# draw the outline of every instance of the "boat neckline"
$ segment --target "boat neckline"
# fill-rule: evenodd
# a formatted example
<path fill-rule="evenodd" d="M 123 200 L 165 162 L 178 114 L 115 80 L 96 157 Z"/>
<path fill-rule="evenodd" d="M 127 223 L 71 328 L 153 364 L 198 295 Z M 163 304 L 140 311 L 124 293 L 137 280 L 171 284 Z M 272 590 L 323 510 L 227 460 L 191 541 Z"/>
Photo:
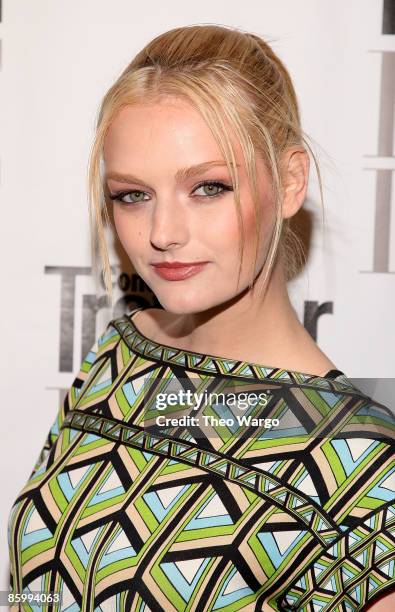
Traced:
<path fill-rule="evenodd" d="M 274 373 L 279 374 L 284 372 L 288 375 L 293 375 L 300 376 L 304 378 L 312 378 L 330 381 L 335 381 L 340 377 L 347 377 L 343 371 L 336 369 L 330 369 L 324 376 L 293 370 L 246 361 L 219 356 L 206 353 L 201 353 L 161 343 L 149 338 L 141 331 L 133 320 L 133 316 L 139 311 L 151 308 L 151 305 L 134 309 L 122 318 L 127 321 L 132 328 L 134 333 L 131 339 L 131 347 L 147 357 L 146 351 L 139 349 L 138 345 L 143 341 L 152 345 L 153 349 L 170 351 L 180 356 L 186 356 L 203 363 L 207 359 L 211 360 L 215 366 L 219 367 L 219 371 L 224 369 L 218 366 L 225 364 L 238 365 L 238 370 L 243 369 L 243 366 L 252 370 L 257 369 L 264 372 L 269 376 Z M 162 355 L 161 360 L 168 361 Z"/>

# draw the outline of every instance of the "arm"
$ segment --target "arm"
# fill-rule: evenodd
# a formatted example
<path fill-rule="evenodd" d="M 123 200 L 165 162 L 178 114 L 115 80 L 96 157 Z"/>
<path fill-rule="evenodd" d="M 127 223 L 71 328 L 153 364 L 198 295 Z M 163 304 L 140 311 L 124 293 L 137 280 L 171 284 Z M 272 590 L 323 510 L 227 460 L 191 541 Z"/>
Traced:
<path fill-rule="evenodd" d="M 78 371 L 59 408 L 55 419 L 48 432 L 38 457 L 29 478 L 29 480 L 35 477 L 39 471 L 44 471 L 46 467 L 52 463 L 53 457 L 49 457 L 59 435 L 60 428 L 66 415 L 76 404 L 83 393 L 86 386 L 94 373 L 96 364 L 103 350 L 110 327 L 109 323 L 104 332 L 100 335 L 83 360 Z"/>
<path fill-rule="evenodd" d="M 8 519 L 8 541 L 10 565 L 9 578 L 9 588 L 11 592 L 20 591 L 21 587 L 21 577 L 18 573 L 19 562 L 15 557 L 14 541 L 16 525 L 20 505 L 23 505 L 25 500 L 24 493 L 30 487 L 36 487 L 44 477 L 46 473 L 62 452 L 63 441 L 58 443 L 60 429 L 67 413 L 77 407 L 81 398 L 85 398 L 85 393 L 90 391 L 91 387 L 90 383 L 98 370 L 100 370 L 99 375 L 103 368 L 103 363 L 108 361 L 107 349 L 114 346 L 119 339 L 119 335 L 110 322 L 104 332 L 99 337 L 83 360 L 79 370 L 75 376 L 73 381 L 59 408 L 55 419 L 46 436 L 37 460 L 25 486 L 20 492 L 11 509 Z"/>
<path fill-rule="evenodd" d="M 307 612 L 316 601 L 335 601 L 339 608 L 346 598 L 350 598 L 357 611 L 365 611 L 370 604 L 378 607 L 370 608 L 375 612 L 390 610 L 388 602 L 393 603 L 395 587 L 395 544 L 392 532 L 395 524 L 395 501 L 385 503 L 361 519 L 358 525 L 330 544 L 321 553 L 297 579 L 287 592 L 280 609 Z M 338 585 L 343 585 L 340 593 Z"/>

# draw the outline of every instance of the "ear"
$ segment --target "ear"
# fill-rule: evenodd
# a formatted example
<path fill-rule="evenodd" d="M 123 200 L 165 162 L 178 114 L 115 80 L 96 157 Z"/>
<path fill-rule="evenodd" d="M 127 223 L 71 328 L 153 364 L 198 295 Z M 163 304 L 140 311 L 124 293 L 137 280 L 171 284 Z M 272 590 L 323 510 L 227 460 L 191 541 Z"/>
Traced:
<path fill-rule="evenodd" d="M 299 147 L 287 150 L 283 160 L 284 185 L 283 192 L 283 205 L 282 203 L 283 212 L 282 217 L 285 219 L 291 217 L 299 211 L 305 199 L 307 189 L 310 164 L 309 156 L 306 150 Z"/>

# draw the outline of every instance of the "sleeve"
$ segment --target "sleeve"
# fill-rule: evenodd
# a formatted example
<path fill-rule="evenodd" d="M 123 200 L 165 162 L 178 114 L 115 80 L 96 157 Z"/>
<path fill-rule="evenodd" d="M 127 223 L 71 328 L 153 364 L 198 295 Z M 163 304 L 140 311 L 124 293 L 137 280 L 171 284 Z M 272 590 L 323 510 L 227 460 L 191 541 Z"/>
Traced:
<path fill-rule="evenodd" d="M 19 496 L 28 486 L 34 486 L 32 479 L 36 482 L 44 475 L 48 467 L 54 462 L 56 453 L 61 451 L 56 446 L 62 424 L 68 412 L 78 406 L 79 399 L 83 396 L 85 389 L 90 388 L 90 381 L 95 378 L 95 373 L 102 370 L 103 363 L 109 360 L 110 350 L 118 343 L 119 334 L 110 320 L 103 333 L 97 339 L 82 361 L 79 371 L 75 374 L 74 379 L 59 408 L 55 419 L 47 434 L 33 469 L 25 485 L 11 509 L 8 519 L 7 532 L 10 564 L 9 569 L 9 592 L 13 592 L 21 582 L 22 578 L 19 574 L 19 563 L 16 559 L 16 552 L 14 548 L 14 539 L 17 535 L 17 517 L 20 507 L 21 500 Z M 18 604 L 10 605 L 10 610 L 17 612 L 20 608 Z"/>
<path fill-rule="evenodd" d="M 342 435 L 330 440 L 325 444 L 338 449 L 338 455 L 331 453 L 331 464 L 337 475 L 340 496 L 337 500 L 337 506 L 343 498 L 344 505 L 357 510 L 353 515 L 349 511 L 339 524 L 340 533 L 323 544 L 314 556 L 300 566 L 300 571 L 278 602 L 280 610 L 295 610 L 302 612 L 321 609 L 363 611 L 381 597 L 395 592 L 395 448 L 394 439 L 395 423 L 392 409 L 364 395 L 364 402 L 355 404 L 355 411 L 350 410 L 348 419 L 343 422 Z"/>
<path fill-rule="evenodd" d="M 366 515 L 357 525 L 326 547 L 298 577 L 281 601 L 280 610 L 295 610 L 302 612 L 323 607 L 327 603 L 336 601 L 336 610 L 363 611 L 366 606 L 382 596 L 395 592 L 395 465 L 386 476 L 385 487 L 392 492 L 392 499 Z"/>
<path fill-rule="evenodd" d="M 47 434 L 42 447 L 29 478 L 29 481 L 48 466 L 51 462 L 51 453 L 59 434 L 62 424 L 67 413 L 72 410 L 100 364 L 109 342 L 113 336 L 113 329 L 110 321 L 107 325 L 104 332 L 100 335 L 83 360 L 79 370 L 76 374 L 73 381 L 60 405 L 55 419 Z"/>

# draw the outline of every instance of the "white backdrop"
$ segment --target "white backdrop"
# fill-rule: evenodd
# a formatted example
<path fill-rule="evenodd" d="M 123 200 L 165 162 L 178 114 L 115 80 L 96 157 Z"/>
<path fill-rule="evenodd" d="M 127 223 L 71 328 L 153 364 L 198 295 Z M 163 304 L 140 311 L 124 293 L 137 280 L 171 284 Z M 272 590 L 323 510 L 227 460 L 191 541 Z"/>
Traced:
<path fill-rule="evenodd" d="M 153 302 L 151 293 L 140 284 L 130 267 L 123 270 L 113 249 L 112 256 L 117 307 L 113 312 L 101 306 L 104 289 L 97 290 L 90 274 L 89 228 L 86 189 L 87 160 L 97 110 L 102 96 L 138 50 L 159 33 L 180 25 L 210 23 L 232 25 L 265 37 L 288 67 L 297 91 L 304 130 L 313 138 L 324 181 L 325 231 L 323 235 L 319 188 L 313 162 L 305 208 L 314 229 L 306 270 L 289 285 L 292 301 L 303 323 L 307 306 L 317 315 L 316 324 L 308 325 L 322 349 L 347 376 L 394 378 L 395 227 L 393 175 L 394 161 L 395 48 L 394 10 L 386 0 L 251 0 L 247 3 L 225 0 L 200 0 L 194 4 L 178 0 L 144 3 L 122 0 L 83 0 L 74 3 L 57 0 L 3 0 L 0 29 L 1 146 L 0 167 L 2 292 L 1 307 L 1 398 L 2 499 L 0 509 L 1 590 L 8 588 L 7 517 L 15 497 L 28 478 L 62 398 L 89 347 L 110 319 L 122 313 L 133 303 Z"/>

